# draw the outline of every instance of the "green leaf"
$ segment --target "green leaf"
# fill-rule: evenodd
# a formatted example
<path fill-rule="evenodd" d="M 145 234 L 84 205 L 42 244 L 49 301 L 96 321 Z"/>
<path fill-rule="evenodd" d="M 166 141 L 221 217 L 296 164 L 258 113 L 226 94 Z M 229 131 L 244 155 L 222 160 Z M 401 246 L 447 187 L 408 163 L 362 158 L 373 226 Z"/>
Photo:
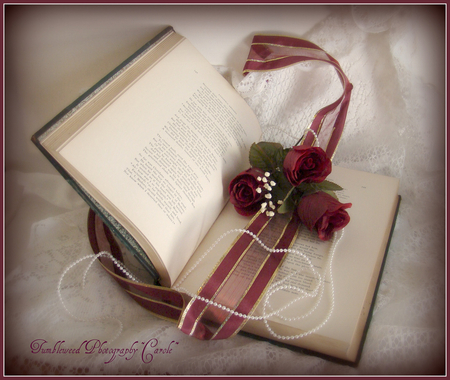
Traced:
<path fill-rule="evenodd" d="M 327 190 L 323 190 L 324 192 L 330 195 L 334 198 L 339 201 L 339 199 L 336 194 L 332 191 Z"/>
<path fill-rule="evenodd" d="M 272 174 L 272 176 L 277 185 L 276 186 L 277 189 L 280 189 L 284 191 L 285 195 L 290 191 L 293 187 L 288 180 L 281 169 L 279 170 L 275 170 Z"/>
<path fill-rule="evenodd" d="M 264 142 L 260 142 L 256 144 L 252 144 L 249 155 L 249 159 L 251 166 L 258 168 L 264 171 L 274 171 L 278 166 L 277 162 L 277 158 L 279 154 L 279 151 L 283 149 L 282 145 L 278 143 Z"/>
<path fill-rule="evenodd" d="M 344 189 L 340 186 L 330 181 L 326 180 L 324 180 L 324 181 L 320 183 L 316 183 L 316 186 L 319 190 L 324 191 L 339 191 Z"/>
<path fill-rule="evenodd" d="M 280 205 L 277 210 L 281 214 L 289 212 L 294 210 L 296 206 L 296 203 L 294 199 L 294 195 L 296 194 L 295 190 L 296 189 L 292 187 L 289 192 L 285 194 L 283 198 L 278 198 L 284 200 L 283 204 Z"/>
<path fill-rule="evenodd" d="M 289 148 L 285 148 L 283 149 L 279 149 L 277 152 L 276 157 L 277 165 L 282 171 L 284 161 L 287 154 L 290 150 Z"/>
<path fill-rule="evenodd" d="M 296 206 L 296 205 L 292 199 L 291 196 L 284 201 L 282 205 L 277 209 L 278 213 L 284 214 L 294 210 Z"/>
<path fill-rule="evenodd" d="M 297 187 L 297 188 L 302 195 L 308 195 L 316 192 L 320 190 L 319 189 L 317 186 L 317 183 L 303 183 L 298 186 Z"/>
<path fill-rule="evenodd" d="M 277 210 L 277 212 L 281 214 L 289 213 L 289 212 L 294 210 L 295 206 L 296 205 L 290 202 L 284 202 Z"/>

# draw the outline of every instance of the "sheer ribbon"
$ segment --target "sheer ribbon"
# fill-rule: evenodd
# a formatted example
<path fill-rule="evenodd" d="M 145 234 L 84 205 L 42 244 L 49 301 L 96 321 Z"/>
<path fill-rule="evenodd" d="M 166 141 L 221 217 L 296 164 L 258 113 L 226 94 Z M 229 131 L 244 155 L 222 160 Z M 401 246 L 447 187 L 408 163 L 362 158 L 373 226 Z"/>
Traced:
<path fill-rule="evenodd" d="M 243 327 L 249 315 L 253 312 L 273 279 L 286 254 L 286 249 L 290 248 L 296 238 L 299 222 L 295 212 L 289 217 L 278 214 L 270 218 L 264 213 L 258 213 L 246 228 L 251 234 L 243 233 L 239 236 L 198 291 L 197 296 L 189 300 L 184 294 L 175 290 L 153 285 L 141 284 L 126 278 L 110 264 L 109 259 L 99 258 L 105 268 L 138 303 L 153 313 L 177 323 L 180 330 L 199 339 L 209 340 L 223 339 L 234 335 Z M 328 63 L 335 68 L 343 87 L 343 93 L 335 102 L 321 109 L 315 116 L 309 129 L 314 132 L 304 135 L 301 144 L 314 145 L 317 138 L 329 157 L 332 158 L 340 140 L 346 118 L 352 87 L 337 61 L 320 48 L 308 41 L 289 37 L 255 35 L 248 58 L 244 68 L 244 74 L 255 71 L 278 70 L 305 61 L 319 61 Z M 92 211 L 89 216 L 89 234 L 92 247 L 96 253 L 106 249 L 120 260 L 120 252 L 109 232 Z M 255 241 L 255 236 L 272 249 L 272 253 L 265 252 Z M 215 331 L 208 327 L 209 322 L 215 323 Z"/>
<path fill-rule="evenodd" d="M 253 40 L 250 52 L 244 68 L 244 74 L 256 71 L 268 71 L 281 69 L 305 61 L 316 61 L 328 63 L 335 68 L 341 82 L 343 89 L 342 95 L 334 102 L 318 111 L 314 117 L 310 129 L 316 133 L 319 138 L 321 147 L 326 147 L 325 150 L 329 158 L 333 157 L 343 131 L 344 126 L 353 86 L 344 73 L 339 63 L 331 56 L 318 46 L 308 41 L 302 39 L 280 36 L 255 35 Z M 301 142 L 306 145 L 314 145 L 315 134 L 307 134 Z M 322 141 L 322 136 L 326 137 L 329 136 L 328 141 Z"/>

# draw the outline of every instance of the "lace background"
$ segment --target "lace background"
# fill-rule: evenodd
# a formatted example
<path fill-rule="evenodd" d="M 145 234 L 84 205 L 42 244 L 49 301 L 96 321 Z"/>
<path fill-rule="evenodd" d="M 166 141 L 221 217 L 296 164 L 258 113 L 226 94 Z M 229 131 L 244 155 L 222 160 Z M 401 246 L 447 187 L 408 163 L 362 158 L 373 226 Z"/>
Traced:
<path fill-rule="evenodd" d="M 316 43 L 337 59 L 354 86 L 345 129 L 333 163 L 338 165 L 399 178 L 402 203 L 360 364 L 354 368 L 242 336 L 223 341 L 203 342 L 187 337 L 172 324 L 151 315 L 135 303 L 95 263 L 87 275 L 85 288 L 80 287 L 87 260 L 68 273 L 64 281 L 62 293 L 67 308 L 78 320 L 67 312 L 58 298 L 57 285 L 64 270 L 77 259 L 92 254 L 86 234 L 87 207 L 30 142 L 32 133 L 141 45 L 148 36 L 149 25 L 158 30 L 168 23 L 191 40 L 185 20 L 178 24 L 169 17 L 176 9 L 150 8 L 92 8 L 89 12 L 61 7 L 6 10 L 6 98 L 5 329 L 5 366 L 7 374 L 159 374 L 221 375 L 226 374 L 276 374 L 280 375 L 429 374 L 444 373 L 446 355 L 445 314 L 446 309 L 445 200 L 445 81 L 444 8 L 437 6 L 395 6 L 271 7 L 226 7 L 223 13 L 211 7 L 196 15 L 204 24 L 204 35 L 191 42 L 202 44 L 202 38 L 209 40 L 210 48 L 205 55 L 233 84 L 256 112 L 267 137 L 289 144 L 308 126 L 315 112 L 338 97 L 341 89 L 337 76 L 327 65 L 300 65 L 281 71 L 247 76 L 243 81 L 238 71 L 243 65 L 253 33 L 275 32 L 301 37 Z M 58 341 L 65 341 L 62 348 L 77 348 L 86 338 L 109 342 L 103 348 L 130 348 L 136 340 L 139 351 L 129 360 L 130 356 L 112 358 L 105 354 L 32 354 L 32 341 L 45 338 L 47 348 L 53 348 Z M 149 364 L 141 359 L 142 343 L 154 338 L 158 340 L 157 348 L 166 348 L 173 340 L 171 353 L 156 354 Z M 108 40 L 112 31 L 117 33 L 115 43 L 120 56 L 105 47 L 105 56 L 90 50 Z M 99 32 L 89 41 L 95 19 L 100 23 L 108 18 L 121 21 Z M 86 59 L 81 81 L 73 82 L 73 71 L 80 70 L 78 54 L 82 51 L 92 59 Z M 207 55 L 220 48 L 227 50 L 226 59 L 213 61 Z M 74 28 L 78 33 L 32 33 L 38 27 L 52 31 Z M 38 51 L 49 47 L 70 55 L 46 55 Z M 243 25 L 251 19 L 238 37 L 232 22 Z M 33 56 L 31 70 L 22 57 Z M 209 20 L 212 14 L 223 21 L 215 25 Z M 65 68 L 52 76 L 53 66 Z M 152 12 L 162 15 L 157 22 Z"/>

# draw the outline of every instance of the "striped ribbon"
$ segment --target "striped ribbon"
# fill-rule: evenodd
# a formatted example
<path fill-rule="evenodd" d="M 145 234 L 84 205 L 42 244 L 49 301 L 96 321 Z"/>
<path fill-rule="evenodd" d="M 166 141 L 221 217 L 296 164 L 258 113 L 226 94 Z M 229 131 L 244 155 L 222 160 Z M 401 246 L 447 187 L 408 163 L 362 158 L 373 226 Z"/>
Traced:
<path fill-rule="evenodd" d="M 278 252 L 269 253 L 261 248 L 249 234 L 241 234 L 221 260 L 200 289 L 195 297 L 189 300 L 181 293 L 171 289 L 158 286 L 137 283 L 126 278 L 113 267 L 108 259 L 101 258 L 102 265 L 137 302 L 154 314 L 177 323 L 180 330 L 199 339 L 212 340 L 228 338 L 236 334 L 244 325 L 246 321 L 245 315 L 251 315 L 269 286 L 285 256 L 284 249 L 290 248 L 296 238 L 299 222 L 295 212 L 290 218 L 279 214 L 269 219 L 264 213 L 260 213 L 248 224 L 247 229 Z M 326 62 L 335 68 L 343 87 L 343 93 L 335 102 L 323 108 L 316 114 L 310 127 L 318 137 L 328 156 L 332 158 L 338 145 L 343 129 L 349 104 L 352 86 L 337 61 L 318 46 L 308 41 L 291 37 L 256 35 L 253 40 L 248 59 L 244 67 L 244 74 L 251 72 L 277 70 L 308 60 Z M 103 250 L 107 250 L 120 260 L 120 250 L 107 228 L 91 210 L 88 221 L 89 236 L 93 250 L 97 253 Z M 313 145 L 316 138 L 314 134 L 307 134 L 301 144 Z M 213 302 L 225 306 L 234 312 L 225 311 L 222 307 L 214 306 Z M 215 330 L 207 326 L 211 321 L 215 323 Z M 246 271 L 246 277 L 241 275 L 242 271 Z M 322 141 L 325 135 L 328 141 Z"/>
<path fill-rule="evenodd" d="M 320 138 L 320 135 L 329 135 L 325 131 L 331 130 L 330 136 L 328 140 L 320 143 L 320 147 L 326 147 L 325 151 L 330 158 L 332 158 L 340 140 L 343 130 L 353 87 L 344 73 L 339 63 L 331 56 L 318 46 L 308 41 L 302 39 L 280 36 L 260 35 L 256 35 L 253 40 L 250 52 L 244 68 L 244 74 L 256 71 L 269 71 L 281 69 L 305 61 L 318 61 L 327 63 L 331 65 L 335 68 L 341 82 L 343 89 L 342 95 L 334 102 L 318 111 L 315 116 L 310 127 Z M 311 134 L 307 134 L 302 143 L 306 145 L 313 145 L 315 137 Z"/>

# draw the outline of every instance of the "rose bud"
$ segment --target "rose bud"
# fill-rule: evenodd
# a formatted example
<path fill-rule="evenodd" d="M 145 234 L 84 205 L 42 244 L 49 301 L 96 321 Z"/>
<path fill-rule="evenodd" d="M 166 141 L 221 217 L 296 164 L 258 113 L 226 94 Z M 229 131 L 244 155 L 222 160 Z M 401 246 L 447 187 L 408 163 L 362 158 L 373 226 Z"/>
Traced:
<path fill-rule="evenodd" d="M 349 208 L 353 205 L 350 203 L 342 204 L 332 196 L 324 192 L 321 191 L 302 197 L 297 207 L 297 213 L 302 223 L 311 231 L 315 228 L 317 230 L 319 238 L 324 241 L 329 240 L 334 232 L 342 229 L 349 223 L 350 217 L 345 209 Z"/>
<path fill-rule="evenodd" d="M 299 146 L 294 146 L 285 157 L 283 165 L 284 172 L 286 177 L 293 186 L 297 186 L 304 182 L 307 183 L 316 182 L 314 183 L 322 182 L 331 172 L 332 166 L 330 160 L 323 149 L 319 147 Z"/>
<path fill-rule="evenodd" d="M 265 191 L 257 177 L 264 178 L 264 172 L 256 168 L 251 168 L 240 173 L 230 182 L 229 187 L 230 201 L 234 206 L 238 213 L 245 216 L 250 216 L 255 214 L 261 208 L 261 204 L 265 199 L 266 189 Z"/>

